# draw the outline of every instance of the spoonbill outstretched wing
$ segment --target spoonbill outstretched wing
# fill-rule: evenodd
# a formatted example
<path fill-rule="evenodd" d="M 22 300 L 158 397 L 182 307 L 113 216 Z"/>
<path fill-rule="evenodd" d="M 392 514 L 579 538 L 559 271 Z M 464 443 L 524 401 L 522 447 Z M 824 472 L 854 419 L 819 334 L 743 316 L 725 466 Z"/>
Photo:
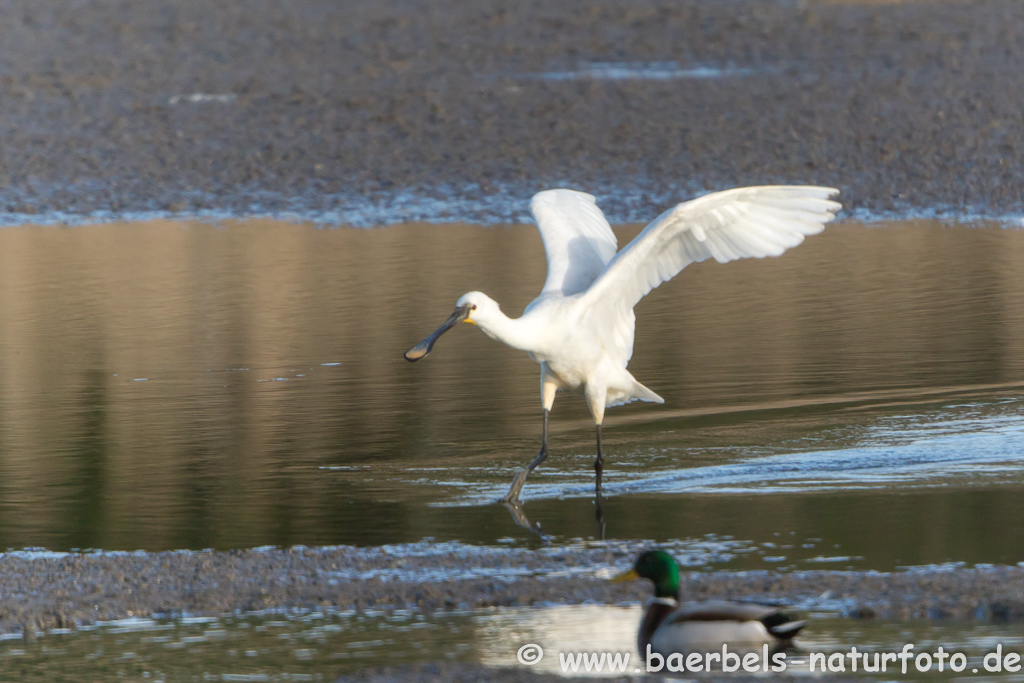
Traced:
<path fill-rule="evenodd" d="M 542 191 L 533 197 L 530 206 L 542 238 L 548 263 L 548 274 L 541 295 L 549 294 L 570 296 L 585 290 L 602 273 L 617 252 L 617 240 L 593 195 L 566 189 Z"/>

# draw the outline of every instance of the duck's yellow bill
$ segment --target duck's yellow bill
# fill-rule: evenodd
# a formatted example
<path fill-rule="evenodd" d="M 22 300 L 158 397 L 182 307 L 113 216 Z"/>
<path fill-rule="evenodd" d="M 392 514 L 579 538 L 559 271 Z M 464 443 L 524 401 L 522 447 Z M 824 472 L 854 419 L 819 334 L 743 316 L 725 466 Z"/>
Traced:
<path fill-rule="evenodd" d="M 640 578 L 639 574 L 634 569 L 630 569 L 611 578 L 610 581 L 615 582 L 623 582 Z"/>

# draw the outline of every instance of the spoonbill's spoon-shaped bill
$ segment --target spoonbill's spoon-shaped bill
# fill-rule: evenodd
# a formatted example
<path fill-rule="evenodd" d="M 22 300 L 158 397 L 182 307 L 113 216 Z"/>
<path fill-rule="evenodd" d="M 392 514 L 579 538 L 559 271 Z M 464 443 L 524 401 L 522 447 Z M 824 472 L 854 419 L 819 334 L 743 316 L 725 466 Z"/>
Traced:
<path fill-rule="evenodd" d="M 635 319 L 633 308 L 641 298 L 690 264 L 712 258 L 722 263 L 741 258 L 776 256 L 801 243 L 807 235 L 819 234 L 842 206 L 831 199 L 839 190 L 812 186 L 763 186 L 740 188 L 709 194 L 673 207 L 657 218 L 619 252 L 615 235 L 592 195 L 565 189 L 546 190 L 535 195 L 529 204 L 540 231 L 548 262 L 548 274 L 541 292 L 518 319 L 508 318 L 493 299 L 478 291 L 462 295 L 454 312 L 436 331 L 404 354 L 407 360 L 416 361 L 428 354 L 440 336 L 460 321 L 472 322 L 491 337 L 526 352 L 541 365 L 541 396 L 544 415 L 541 452 L 517 477 L 504 501 L 515 503 L 526 476 L 546 458 L 548 414 L 558 390 L 570 390 L 584 396 L 597 427 L 597 488 L 600 492 L 602 467 L 601 426 L 606 408 L 637 400 L 662 403 L 663 398 L 636 380 L 626 368 L 633 352 Z"/>
<path fill-rule="evenodd" d="M 409 362 L 414 362 L 424 357 L 429 354 L 437 340 L 447 331 L 463 320 L 469 317 L 470 310 L 469 306 L 459 306 L 440 327 L 419 343 L 405 352 L 404 356 Z"/>

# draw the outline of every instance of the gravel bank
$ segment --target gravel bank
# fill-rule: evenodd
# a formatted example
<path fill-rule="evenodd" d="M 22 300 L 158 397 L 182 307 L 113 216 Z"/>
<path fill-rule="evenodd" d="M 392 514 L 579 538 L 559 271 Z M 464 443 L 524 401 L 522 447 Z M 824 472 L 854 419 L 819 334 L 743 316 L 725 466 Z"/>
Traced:
<path fill-rule="evenodd" d="M 233 611 L 330 605 L 346 609 L 409 608 L 425 612 L 458 608 L 544 604 L 616 604 L 646 600 L 650 587 L 643 582 L 613 583 L 603 579 L 630 564 L 633 553 L 622 548 L 500 549 L 417 544 L 380 549 L 360 549 L 348 547 L 152 553 L 51 554 L 7 553 L 0 557 L 0 585 L 3 589 L 0 628 L 5 632 L 75 626 L 102 620 L 157 614 L 217 615 Z M 697 572 L 684 574 L 683 591 L 690 600 L 719 597 L 768 600 L 792 605 L 799 609 L 834 610 L 850 618 L 996 620 L 1024 620 L 1024 569 L 1016 567 L 962 568 L 935 567 L 895 573 L 814 571 L 787 573 L 765 572 Z"/>
<path fill-rule="evenodd" d="M 1024 5 L 1017 0 L 882 2 L 663 0 L 516 3 L 390 0 L 217 3 L 74 0 L 52 4 L 8 1 L 1 30 L 0 205 L 7 222 L 115 217 L 150 212 L 170 214 L 287 212 L 324 221 L 368 225 L 412 219 L 523 220 L 529 194 L 556 184 L 595 191 L 615 220 L 641 220 L 695 191 L 755 183 L 810 182 L 839 186 L 847 208 L 864 215 L 948 212 L 991 215 L 1020 214 L 1024 192 Z"/>

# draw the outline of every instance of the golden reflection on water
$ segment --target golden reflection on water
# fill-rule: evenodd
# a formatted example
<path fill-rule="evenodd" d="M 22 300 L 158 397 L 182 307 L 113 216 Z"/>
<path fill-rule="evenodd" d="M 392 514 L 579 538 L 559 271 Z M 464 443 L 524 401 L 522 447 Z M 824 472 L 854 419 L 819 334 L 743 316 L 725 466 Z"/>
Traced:
<path fill-rule="evenodd" d="M 429 359 L 411 366 L 401 353 L 436 327 L 466 290 L 484 290 L 514 316 L 539 292 L 546 268 L 538 233 L 530 226 L 405 225 L 372 230 L 332 229 L 264 220 L 218 224 L 158 221 L 73 228 L 31 227 L 0 229 L 0 546 L 159 548 L 388 540 L 432 534 L 421 522 L 425 492 L 378 476 L 347 477 L 345 468 L 387 466 L 391 471 L 463 463 L 515 466 L 529 458 L 539 431 L 537 365 L 467 326 L 443 337 Z M 668 411 L 726 412 L 737 405 L 823 405 L 847 396 L 912 399 L 940 387 L 1024 384 L 1024 231 L 993 227 L 949 227 L 917 221 L 872 227 L 851 223 L 835 225 L 777 260 L 695 264 L 640 303 L 633 374 L 667 399 L 664 407 L 636 406 L 610 411 L 608 427 Z M 590 431 L 583 401 L 564 395 L 556 401 L 553 430 L 587 444 Z M 490 540 L 508 533 L 489 512 L 471 532 Z M 640 227 L 619 229 L 622 244 Z"/>

